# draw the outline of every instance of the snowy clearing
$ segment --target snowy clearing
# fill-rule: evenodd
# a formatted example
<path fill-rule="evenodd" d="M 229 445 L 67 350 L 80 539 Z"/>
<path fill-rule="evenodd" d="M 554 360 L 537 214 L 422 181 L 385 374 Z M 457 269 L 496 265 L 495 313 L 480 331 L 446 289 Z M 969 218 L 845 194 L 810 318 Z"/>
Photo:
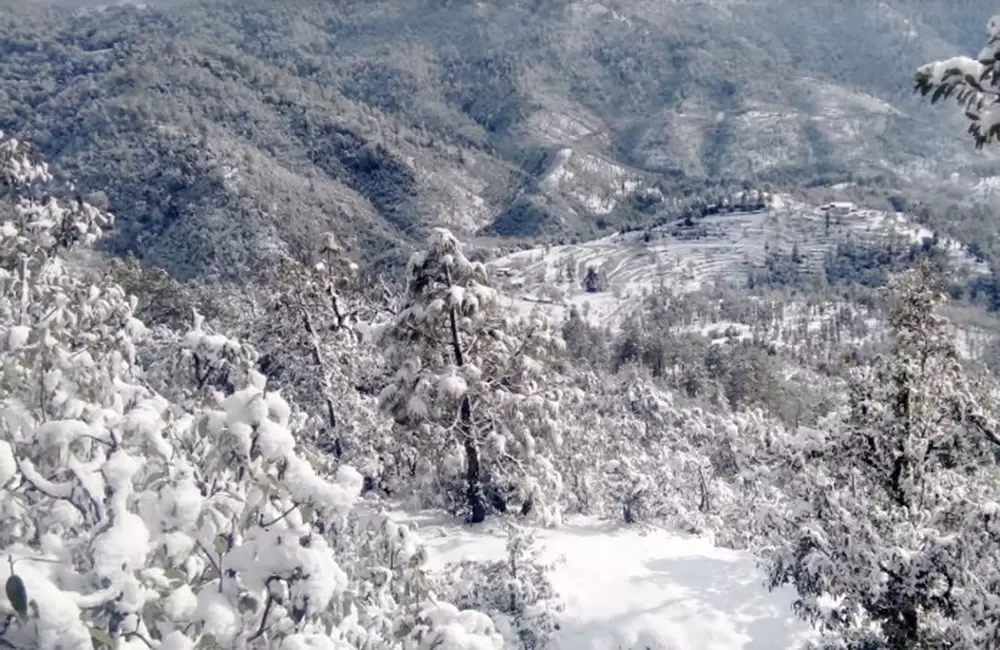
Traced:
<path fill-rule="evenodd" d="M 792 591 L 767 592 L 753 559 L 746 554 L 715 547 L 708 539 L 687 537 L 663 530 L 622 527 L 590 518 L 572 517 L 560 529 L 539 529 L 536 533 L 544 561 L 554 564 L 550 577 L 564 607 L 554 648 L 569 650 L 793 650 L 813 636 L 809 628 L 791 613 Z M 428 548 L 428 568 L 438 572 L 449 563 L 463 560 L 490 561 L 505 558 L 506 535 L 499 526 L 464 526 L 434 513 L 416 516 L 395 512 L 389 514 L 394 521 L 420 527 L 417 532 Z"/>

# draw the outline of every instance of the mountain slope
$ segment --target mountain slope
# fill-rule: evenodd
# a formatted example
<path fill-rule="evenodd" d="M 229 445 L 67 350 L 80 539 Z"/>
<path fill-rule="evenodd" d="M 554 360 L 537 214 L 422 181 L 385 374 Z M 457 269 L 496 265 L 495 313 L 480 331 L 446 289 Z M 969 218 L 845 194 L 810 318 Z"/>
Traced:
<path fill-rule="evenodd" d="M 0 125 L 38 144 L 46 156 L 84 189 L 105 189 L 121 225 L 111 245 L 186 278 L 213 272 L 231 276 L 255 269 L 281 251 L 305 252 L 321 230 L 333 229 L 371 260 L 392 263 L 426 226 L 445 224 L 462 231 L 521 236 L 591 234 L 597 223 L 616 223 L 632 215 L 628 197 L 656 183 L 668 190 L 677 178 L 752 178 L 788 186 L 840 169 L 935 177 L 993 162 L 991 154 L 973 154 L 952 112 L 920 106 L 908 95 L 912 70 L 928 58 L 975 50 L 991 4 L 978 0 L 951 9 L 920 0 L 811 6 L 783 0 L 714 1 L 492 2 L 381 0 L 359 4 L 298 0 L 288 3 L 231 0 L 93 9 L 42 8 L 18 2 L 0 16 L 0 101 L 10 108 Z"/>

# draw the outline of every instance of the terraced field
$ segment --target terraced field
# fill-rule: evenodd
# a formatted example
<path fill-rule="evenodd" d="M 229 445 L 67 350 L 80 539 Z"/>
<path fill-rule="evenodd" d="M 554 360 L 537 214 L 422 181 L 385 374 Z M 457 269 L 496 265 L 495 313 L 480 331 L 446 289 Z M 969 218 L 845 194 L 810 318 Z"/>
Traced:
<path fill-rule="evenodd" d="M 909 220 L 905 215 L 858 208 L 848 203 L 812 206 L 781 195 L 773 197 L 770 208 L 756 212 L 714 215 L 698 220 L 693 229 L 669 225 L 652 231 L 618 234 L 585 243 L 520 251 L 493 261 L 491 265 L 517 307 L 529 310 L 540 305 L 554 320 L 561 320 L 574 305 L 595 324 L 617 326 L 630 304 L 647 291 L 662 288 L 674 293 L 688 293 L 719 282 L 745 288 L 750 272 L 762 267 L 769 250 L 789 254 L 795 247 L 801 259 L 799 273 L 822 274 L 826 254 L 840 242 L 895 240 L 917 243 L 934 234 Z M 944 241 L 957 273 L 988 273 L 984 264 L 975 262 L 957 242 Z M 582 283 L 590 268 L 598 270 L 604 281 L 599 291 L 587 292 Z"/>

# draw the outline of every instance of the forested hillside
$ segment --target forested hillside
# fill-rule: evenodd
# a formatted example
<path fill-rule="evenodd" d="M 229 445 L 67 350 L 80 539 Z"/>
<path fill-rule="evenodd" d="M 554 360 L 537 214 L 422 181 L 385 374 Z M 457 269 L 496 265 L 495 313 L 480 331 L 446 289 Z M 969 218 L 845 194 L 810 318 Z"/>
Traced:
<path fill-rule="evenodd" d="M 971 154 L 950 132 L 959 127 L 950 112 L 917 110 L 908 81 L 915 66 L 927 59 L 975 48 L 989 2 L 947 4 L 911 1 L 793 5 L 785 0 L 742 2 L 465 2 L 388 0 L 360 4 L 297 0 L 291 3 L 233 0 L 79 9 L 7 0 L 0 19 L 0 127 L 31 142 L 84 192 L 102 191 L 120 222 L 106 245 L 116 252 L 132 250 L 144 261 L 184 278 L 218 272 L 233 278 L 286 250 L 302 253 L 321 231 L 330 227 L 367 259 L 397 263 L 430 225 L 447 225 L 461 232 L 560 238 L 647 219 L 632 199 L 648 187 L 699 192 L 705 180 L 735 184 L 747 179 L 786 188 L 876 175 L 882 192 L 898 187 L 912 202 L 926 196 L 913 190 L 971 168 L 992 174 L 994 156 Z"/>

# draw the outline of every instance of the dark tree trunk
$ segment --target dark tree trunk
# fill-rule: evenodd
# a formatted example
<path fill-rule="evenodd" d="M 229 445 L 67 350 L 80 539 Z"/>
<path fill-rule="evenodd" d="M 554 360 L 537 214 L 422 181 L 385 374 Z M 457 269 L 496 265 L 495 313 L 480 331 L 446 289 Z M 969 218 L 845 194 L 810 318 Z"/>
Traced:
<path fill-rule="evenodd" d="M 302 312 L 304 326 L 310 342 L 314 361 L 317 366 L 317 372 L 323 373 L 324 381 L 323 397 L 326 405 L 329 435 L 332 439 L 332 450 L 338 459 L 343 456 L 343 443 L 338 431 L 338 422 L 325 361 L 321 352 L 318 333 L 313 323 L 309 311 L 303 307 Z M 338 312 L 337 317 L 339 322 L 340 316 Z"/>
<path fill-rule="evenodd" d="M 485 499 L 481 479 L 481 467 L 478 449 L 471 433 L 471 408 L 468 397 L 464 397 L 461 406 L 462 427 L 464 435 L 464 447 L 466 454 L 467 465 L 466 480 L 467 485 L 466 492 L 467 505 L 469 509 L 468 523 L 480 523 L 486 519 L 486 512 Z"/>
<path fill-rule="evenodd" d="M 467 523 L 482 523 L 486 517 L 486 507 L 481 478 L 481 468 L 480 457 L 473 432 L 470 398 L 466 395 L 462 398 L 460 416 L 460 427 L 462 434 L 467 466 L 466 475 L 466 500 L 469 512 Z M 464 356 L 459 337 L 455 308 L 450 309 L 450 320 L 452 344 L 456 365 L 460 367 L 464 366 Z"/>

